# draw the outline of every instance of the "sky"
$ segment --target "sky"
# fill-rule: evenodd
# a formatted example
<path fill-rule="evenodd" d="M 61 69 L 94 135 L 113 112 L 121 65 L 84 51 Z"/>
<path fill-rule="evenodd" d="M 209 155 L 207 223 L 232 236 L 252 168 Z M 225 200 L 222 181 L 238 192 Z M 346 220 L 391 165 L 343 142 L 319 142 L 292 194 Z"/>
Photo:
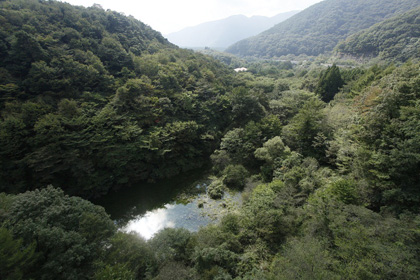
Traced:
<path fill-rule="evenodd" d="M 258 15 L 265 16 L 273 16 L 280 13 L 295 10 L 302 10 L 323 0 L 61 0 L 62 2 L 89 7 L 96 3 L 101 5 L 105 9 L 109 9 L 123 13 L 128 16 L 130 15 L 150 26 L 164 35 L 178 31 L 184 28 L 197 25 L 201 23 L 222 19 L 234 15 L 242 14 L 248 16 Z"/>

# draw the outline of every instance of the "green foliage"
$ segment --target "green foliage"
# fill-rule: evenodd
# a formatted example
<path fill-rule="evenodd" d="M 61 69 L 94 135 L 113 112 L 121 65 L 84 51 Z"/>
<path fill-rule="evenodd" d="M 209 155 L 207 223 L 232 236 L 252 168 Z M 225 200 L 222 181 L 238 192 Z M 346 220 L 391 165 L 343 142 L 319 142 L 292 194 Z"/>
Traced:
<path fill-rule="evenodd" d="M 290 241 L 285 245 L 280 254 L 275 257 L 271 265 L 268 279 L 341 279 L 339 275 L 329 269 L 335 261 L 327 250 L 327 246 L 318 240 L 308 237 L 298 240 L 294 239 Z"/>
<path fill-rule="evenodd" d="M 415 224 L 404 218 L 400 220 L 390 217 L 382 216 L 363 207 L 338 203 L 327 195 L 323 196 L 317 193 L 315 198 L 309 202 L 307 210 L 311 217 L 306 226 L 309 234 L 316 234 L 327 238 L 330 245 L 328 249 L 329 255 L 336 260 L 330 269 L 340 275 L 353 275 L 357 278 L 381 279 L 392 278 L 404 278 L 411 279 L 417 272 L 418 266 L 412 241 L 416 235 L 411 229 Z"/>
<path fill-rule="evenodd" d="M 167 228 L 157 233 L 150 242 L 151 248 L 159 265 L 161 265 L 169 261 L 174 261 L 183 263 L 188 264 L 192 253 L 192 247 L 191 247 L 193 240 L 192 234 L 188 230 L 180 228 L 176 229 L 172 228 Z"/>
<path fill-rule="evenodd" d="M 278 57 L 291 54 L 298 55 L 304 54 L 316 56 L 333 50 L 339 41 L 345 39 L 350 35 L 367 28 L 392 16 L 418 7 L 418 1 L 414 0 L 406 0 L 397 2 L 390 0 L 383 0 L 379 1 L 373 0 L 360 0 L 354 1 L 350 4 L 345 0 L 328 0 L 314 5 L 308 8 L 289 19 L 256 36 L 240 41 L 229 47 L 226 51 L 243 57 L 250 56 L 267 58 L 272 57 Z"/>
<path fill-rule="evenodd" d="M 369 170 L 363 176 L 370 182 L 372 194 L 371 202 L 373 207 L 380 207 L 385 204 L 390 208 L 399 211 L 403 208 L 409 208 L 418 209 L 417 204 L 419 197 L 418 188 L 419 178 L 416 170 L 418 166 L 418 135 L 417 131 L 419 126 L 418 101 L 419 92 L 418 87 L 418 71 L 417 64 L 408 64 L 383 77 L 378 85 L 365 91 L 364 107 L 367 112 L 364 121 L 363 129 L 360 133 L 361 141 L 360 154 L 355 159 L 362 169 Z M 371 101 L 373 94 L 375 101 Z"/>
<path fill-rule="evenodd" d="M 93 264 L 108 239 L 115 232 L 115 226 L 103 209 L 77 197 L 67 197 L 62 191 L 51 187 L 39 191 L 27 192 L 16 196 L 11 205 L 3 217 L 6 226 L 12 234 L 22 239 L 22 244 L 26 255 L 34 249 L 34 242 L 36 242 L 36 252 L 38 256 L 30 272 L 35 278 L 52 279 L 59 277 L 63 279 L 86 279 L 92 275 Z"/>
<path fill-rule="evenodd" d="M 203 279 L 216 279 L 214 278 L 224 279 L 229 278 L 231 274 L 235 275 L 235 265 L 239 260 L 239 256 L 233 252 L 219 247 L 217 248 L 204 248 L 200 250 L 195 251 L 193 258 L 195 263 L 195 267 L 200 274 L 204 276 Z"/>
<path fill-rule="evenodd" d="M 220 150 L 215 150 L 211 158 L 213 163 L 213 167 L 216 172 L 220 173 L 230 164 L 240 164 L 246 166 L 255 167 L 255 162 L 254 151 L 264 143 L 268 139 L 280 134 L 282 126 L 280 121 L 276 115 L 269 115 L 257 122 L 251 121 L 246 124 L 244 128 L 236 128 L 229 131 L 224 135 L 220 144 Z"/>
<path fill-rule="evenodd" d="M 128 269 L 126 265 L 117 264 L 112 266 L 108 265 L 103 268 L 99 271 L 97 271 L 94 277 L 95 280 L 133 280 L 135 279 L 134 274 Z"/>
<path fill-rule="evenodd" d="M 289 91 L 280 92 L 279 96 L 270 100 L 269 103 L 270 112 L 275 115 L 281 120 L 282 124 L 286 124 L 293 116 L 297 114 L 302 107 L 305 102 L 314 97 L 314 94 L 306 91 L 291 90 Z"/>
<path fill-rule="evenodd" d="M 98 7 L 84 8 L 53 1 L 5 0 L 0 6 L 0 189 L 17 195 L 0 194 L 0 278 L 7 279 L 417 279 L 420 272 L 419 192 L 420 140 L 420 84 L 418 63 L 339 70 L 335 65 L 324 72 L 317 66 L 321 58 L 295 66 L 289 61 L 250 61 L 248 73 L 236 73 L 210 57 L 173 47 L 162 36 L 136 20 Z M 201 165 L 210 154 L 217 177 L 207 189 L 212 198 L 222 197 L 224 185 L 243 190 L 243 205 L 221 218 L 219 222 L 202 228 L 196 233 L 181 229 L 164 229 L 147 242 L 133 233 L 116 232 L 114 223 L 102 209 L 81 198 L 66 196 L 62 190 L 44 186 L 53 183 L 67 193 L 93 197 L 140 180 L 153 180 L 174 175 Z M 351 4 L 341 0 L 325 0 L 302 13 L 309 17 L 289 20 L 290 31 L 302 29 L 316 15 L 309 29 L 318 28 L 311 36 L 293 39 L 297 45 L 301 39 L 310 43 L 291 48 L 298 53 L 324 52 L 346 36 L 396 13 L 412 8 L 414 1 L 356 1 Z M 393 31 L 384 34 L 407 34 L 395 27 L 395 20 L 415 25 L 417 18 L 410 13 L 383 24 Z M 276 43 L 270 49 L 259 48 L 262 54 L 278 55 Z M 227 56 L 218 55 L 229 63 L 245 63 Z M 285 31 L 279 45 L 290 39 Z M 391 55 L 402 46 L 389 49 Z M 400 54 L 404 60 L 411 50 Z"/>
<path fill-rule="evenodd" d="M 262 148 L 257 148 L 254 154 L 255 158 L 260 160 L 265 161 L 265 165 L 261 167 L 263 175 L 266 181 L 272 179 L 274 169 L 279 168 L 281 163 L 286 157 L 290 155 L 290 149 L 286 146 L 284 144 L 282 140 L 278 135 L 264 143 Z"/>
<path fill-rule="evenodd" d="M 262 102 L 257 95 L 253 94 L 243 87 L 239 87 L 234 89 L 230 97 L 231 98 L 232 108 L 233 121 L 237 124 L 242 125 L 252 120 L 258 121 L 263 117 L 265 113 L 265 109 L 261 103 Z"/>
<path fill-rule="evenodd" d="M 223 183 L 227 186 L 233 188 L 240 189 L 244 187 L 246 180 L 249 175 L 249 173 L 246 169 L 246 168 L 241 165 L 228 165 L 223 171 L 222 173 L 224 177 L 223 178 Z"/>
<path fill-rule="evenodd" d="M 328 128 L 323 121 L 324 117 L 323 109 L 326 105 L 317 98 L 312 98 L 306 101 L 299 113 L 293 117 L 289 124 L 283 128 L 283 140 L 290 148 L 297 151 L 305 156 L 313 156 L 317 158 L 323 158 L 323 151 L 322 146 L 325 145 L 323 138 L 328 132 Z"/>
<path fill-rule="evenodd" d="M 330 185 L 331 191 L 333 195 L 337 196 L 338 200 L 346 204 L 356 204 L 358 200 L 358 196 L 355 184 L 355 182 L 350 180 L 341 179 L 339 180 L 334 182 Z"/>
<path fill-rule="evenodd" d="M 355 82 L 352 86 L 352 90 L 358 93 L 363 90 L 370 85 L 375 81 L 380 79 L 385 75 L 390 73 L 386 73 L 390 70 L 386 69 L 383 69 L 377 65 L 374 65 L 365 71 Z"/>
<path fill-rule="evenodd" d="M 288 206 L 293 198 L 287 194 L 288 192 L 281 182 L 275 182 L 271 184 L 257 186 L 252 192 L 248 200 L 243 206 L 241 210 L 241 218 L 240 223 L 243 230 L 240 235 L 240 239 L 246 247 L 246 253 L 252 259 L 264 259 L 276 252 L 287 237 L 290 234 L 295 230 L 297 220 L 294 211 Z"/>
<path fill-rule="evenodd" d="M 0 89 L 2 93 L 0 104 L 0 190 L 15 193 L 52 184 L 63 189 L 68 193 L 85 197 L 95 197 L 106 193 L 113 188 L 119 188 L 144 179 L 154 180 L 175 175 L 203 164 L 224 130 L 230 125 L 232 118 L 240 119 L 247 111 L 244 106 L 255 105 L 255 112 L 249 115 L 249 119 L 264 117 L 264 107 L 253 102 L 256 100 L 246 87 L 237 92 L 232 89 L 234 73 L 222 64 L 204 55 L 176 48 L 157 32 L 133 18 L 95 7 L 88 8 L 76 7 L 57 1 L 2 1 L 0 14 L 2 22 L 1 35 Z"/>
<path fill-rule="evenodd" d="M 156 280 L 177 279 L 186 279 L 184 280 L 191 279 L 198 279 L 192 275 L 194 275 L 190 268 L 186 266 L 181 263 L 175 262 L 170 262 L 160 269 L 159 273 L 156 277 L 152 278 Z"/>
<path fill-rule="evenodd" d="M 207 188 L 207 193 L 211 199 L 220 199 L 223 197 L 224 191 L 224 187 L 223 180 L 219 179 L 216 179 L 212 181 L 212 182 Z"/>
<path fill-rule="evenodd" d="M 134 234 L 118 232 L 109 239 L 109 246 L 105 252 L 104 256 L 102 257 L 105 265 L 95 276 L 100 279 L 113 279 L 105 277 L 110 277 L 114 274 L 119 275 L 118 277 L 126 277 L 134 279 L 144 279 L 149 269 L 155 265 L 154 261 L 155 259 L 152 251 L 145 240 Z"/>
<path fill-rule="evenodd" d="M 416 8 L 405 13 L 401 14 L 379 23 L 366 30 L 361 31 L 349 37 L 344 41 L 338 44 L 335 49 L 338 52 L 343 55 L 350 55 L 358 57 L 379 57 L 383 60 L 392 61 L 399 61 L 404 62 L 413 57 L 419 57 L 419 40 L 420 36 L 419 29 L 419 17 L 420 9 Z"/>
<path fill-rule="evenodd" d="M 252 279 L 252 275 L 258 275 L 259 279 L 304 279 L 308 278 L 325 279 L 347 279 L 351 275 L 358 279 L 415 279 L 418 273 L 418 208 L 415 203 L 418 199 L 417 156 L 418 146 L 418 64 L 408 64 L 402 67 L 372 68 L 343 75 L 348 83 L 343 91 L 328 106 L 312 95 L 304 93 L 293 101 L 283 92 L 269 95 L 273 100 L 291 104 L 291 112 L 280 132 L 262 141 L 262 122 L 252 122 L 227 132 L 223 138 L 219 149 L 212 156 L 218 172 L 235 165 L 249 162 L 249 148 L 254 147 L 253 154 L 261 168 L 261 176 L 269 182 L 246 190 L 244 202 L 238 213 L 227 216 L 218 225 L 202 229 L 197 235 L 192 261 L 194 268 L 202 278 L 227 278 Z"/>
<path fill-rule="evenodd" d="M 36 260 L 37 256 L 34 254 L 36 246 L 35 242 L 28 246 L 24 246 L 22 239 L 14 239 L 10 231 L 5 228 L 0 227 L 0 275 L 1 279 L 22 279 Z"/>
<path fill-rule="evenodd" d="M 213 169 L 216 173 L 221 173 L 231 162 L 232 161 L 227 151 L 228 150 L 215 150 L 213 154 L 212 153 L 211 158 Z"/>
<path fill-rule="evenodd" d="M 332 66 L 328 68 L 326 71 L 322 73 L 319 79 L 317 87 L 315 89 L 315 93 L 321 97 L 321 100 L 327 103 L 331 101 L 338 92 L 340 88 L 345 84 L 341 76 L 339 68 L 335 65 Z"/>
<path fill-rule="evenodd" d="M 264 143 L 262 148 L 258 148 L 255 152 L 255 155 L 257 159 L 266 161 L 268 163 L 274 163 L 275 159 L 279 158 L 283 158 L 289 154 L 290 153 L 290 149 L 286 146 L 284 144 L 282 140 L 279 136 L 277 136 L 273 138 Z"/>

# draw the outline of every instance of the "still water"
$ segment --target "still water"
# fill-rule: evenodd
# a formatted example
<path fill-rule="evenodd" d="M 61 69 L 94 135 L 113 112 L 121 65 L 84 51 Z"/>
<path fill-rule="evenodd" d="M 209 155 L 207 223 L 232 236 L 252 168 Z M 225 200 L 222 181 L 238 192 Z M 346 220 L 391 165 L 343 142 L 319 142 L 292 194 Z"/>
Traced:
<path fill-rule="evenodd" d="M 206 169 L 201 169 L 183 174 L 170 179 L 160 181 L 157 183 L 144 183 L 111 193 L 94 202 L 104 207 L 108 213 L 122 231 L 130 232 L 135 231 L 146 239 L 150 239 L 155 233 L 164 228 L 169 227 L 173 228 L 177 227 L 181 228 L 185 228 L 191 231 L 196 231 L 201 227 L 212 223 L 216 223 L 226 212 L 236 211 L 241 203 L 241 193 L 230 193 L 226 192 L 222 200 L 211 200 L 206 193 L 206 188 L 211 182 Z"/>

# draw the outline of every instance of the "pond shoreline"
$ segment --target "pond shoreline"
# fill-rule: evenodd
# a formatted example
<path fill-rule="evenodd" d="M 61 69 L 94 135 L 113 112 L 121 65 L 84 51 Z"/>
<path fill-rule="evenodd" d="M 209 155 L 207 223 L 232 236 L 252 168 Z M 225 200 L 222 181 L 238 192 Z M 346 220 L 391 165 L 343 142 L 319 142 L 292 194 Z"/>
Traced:
<path fill-rule="evenodd" d="M 128 232 L 134 231 L 147 239 L 151 238 L 158 231 L 166 227 L 172 227 L 183 228 L 193 231 L 197 231 L 201 227 L 212 223 L 216 223 L 223 215 L 238 208 L 241 203 L 241 192 L 226 191 L 221 199 L 215 200 L 210 198 L 207 192 L 207 187 L 211 182 L 210 169 L 207 167 L 187 172 L 169 179 L 165 179 L 155 183 L 143 183 L 117 191 L 111 192 L 107 195 L 93 201 L 93 203 L 102 206 L 114 221 L 120 230 Z"/>

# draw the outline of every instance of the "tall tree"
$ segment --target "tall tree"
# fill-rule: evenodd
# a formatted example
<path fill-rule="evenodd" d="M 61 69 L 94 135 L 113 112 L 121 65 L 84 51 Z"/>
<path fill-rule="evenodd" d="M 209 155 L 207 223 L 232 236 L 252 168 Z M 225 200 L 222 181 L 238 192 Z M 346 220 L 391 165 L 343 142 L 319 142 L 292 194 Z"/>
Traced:
<path fill-rule="evenodd" d="M 341 76 L 339 68 L 335 64 L 329 68 L 324 72 L 321 75 L 316 88 L 315 91 L 321 98 L 325 102 L 330 102 L 334 97 L 339 90 L 344 84 L 344 82 Z"/>

